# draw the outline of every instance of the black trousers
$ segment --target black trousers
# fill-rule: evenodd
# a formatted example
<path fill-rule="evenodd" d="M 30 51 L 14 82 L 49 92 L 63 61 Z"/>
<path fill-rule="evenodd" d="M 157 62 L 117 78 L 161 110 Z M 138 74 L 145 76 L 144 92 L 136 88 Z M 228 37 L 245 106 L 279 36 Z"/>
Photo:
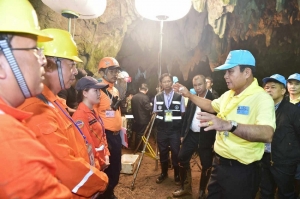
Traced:
<path fill-rule="evenodd" d="M 117 184 L 118 184 L 119 180 L 120 173 L 121 169 L 121 154 L 122 144 L 120 134 L 116 135 L 114 135 L 111 131 L 107 130 L 105 130 L 110 153 L 109 159 L 110 163 L 109 167 L 103 171 L 107 174 L 107 175 L 109 179 L 109 183 L 106 192 L 112 192 Z"/>
<path fill-rule="evenodd" d="M 179 133 L 180 129 L 176 130 L 164 130 L 158 129 L 157 136 L 157 141 L 160 154 L 160 162 L 163 163 L 168 162 L 169 152 L 169 145 L 171 150 L 171 155 L 172 163 L 174 167 L 178 166 L 178 156 L 180 148 L 180 137 Z"/>
<path fill-rule="evenodd" d="M 216 155 L 213 162 L 213 168 L 210 180 L 208 186 L 208 194 L 207 199 L 254 199 L 258 190 L 259 185 L 260 181 L 260 162 L 254 162 L 248 165 L 243 164 L 235 160 L 232 160 L 221 157 L 217 154 Z"/>
<path fill-rule="evenodd" d="M 213 154 L 213 150 L 212 146 L 210 147 L 204 147 L 199 145 L 199 137 L 200 133 L 198 132 L 194 132 L 190 130 L 183 141 L 178 157 L 180 166 L 184 167 L 185 169 L 189 168 L 189 164 L 192 156 L 195 151 L 197 151 L 199 156 L 202 168 L 202 172 L 203 170 L 204 172 L 211 167 L 212 167 Z"/>
<path fill-rule="evenodd" d="M 295 196 L 294 177 L 296 173 L 297 164 L 287 165 L 279 165 L 275 163 L 271 167 L 270 160 L 271 162 L 271 157 L 270 153 L 265 153 L 261 161 L 262 163 L 262 177 L 260 185 L 260 198 L 263 199 L 274 199 L 276 186 L 277 188 L 278 186 L 278 195 L 279 199 L 292 199 L 296 198 Z"/>

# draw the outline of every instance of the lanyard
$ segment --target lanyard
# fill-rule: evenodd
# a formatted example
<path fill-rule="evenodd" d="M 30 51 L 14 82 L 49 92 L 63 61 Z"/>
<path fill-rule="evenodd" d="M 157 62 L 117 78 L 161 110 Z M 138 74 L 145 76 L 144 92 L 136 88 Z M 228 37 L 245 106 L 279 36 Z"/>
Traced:
<path fill-rule="evenodd" d="M 172 95 L 174 91 L 172 91 L 169 93 L 169 97 L 167 94 L 167 103 L 166 106 L 168 110 L 170 107 L 171 102 L 173 97 L 173 95 Z"/>
<path fill-rule="evenodd" d="M 54 101 L 54 102 L 64 114 L 75 126 L 80 133 L 84 140 L 86 145 L 88 145 L 88 142 L 85 135 L 84 135 L 80 129 L 76 124 L 73 119 L 69 116 L 69 114 L 64 111 L 56 101 Z"/>
<path fill-rule="evenodd" d="M 93 110 L 91 111 L 96 120 L 99 122 L 102 127 L 102 134 L 103 132 L 102 137 L 104 137 L 105 131 L 104 125 L 103 121 L 100 116 L 95 114 Z"/>

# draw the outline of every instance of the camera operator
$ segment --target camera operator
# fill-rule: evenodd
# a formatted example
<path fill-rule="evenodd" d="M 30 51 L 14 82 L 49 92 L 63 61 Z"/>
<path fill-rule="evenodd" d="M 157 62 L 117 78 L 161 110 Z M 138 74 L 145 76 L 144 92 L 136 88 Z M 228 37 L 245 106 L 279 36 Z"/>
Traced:
<path fill-rule="evenodd" d="M 105 130 L 108 146 L 110 153 L 109 161 L 110 165 L 104 172 L 108 175 L 109 179 L 109 184 L 106 191 L 103 195 L 103 198 L 115 199 L 117 198 L 114 194 L 114 187 L 118 184 L 121 167 L 121 146 L 122 148 L 121 138 L 119 133 L 121 129 L 122 124 L 121 113 L 120 109 L 121 101 L 119 97 L 119 92 L 115 86 L 114 88 L 114 84 L 117 80 L 118 75 L 120 71 L 120 66 L 116 59 L 112 57 L 105 57 L 100 60 L 99 65 L 98 73 L 102 78 L 102 83 L 108 84 L 110 86 L 108 88 L 101 90 L 100 101 L 101 102 L 93 107 L 96 109 L 104 123 Z"/>

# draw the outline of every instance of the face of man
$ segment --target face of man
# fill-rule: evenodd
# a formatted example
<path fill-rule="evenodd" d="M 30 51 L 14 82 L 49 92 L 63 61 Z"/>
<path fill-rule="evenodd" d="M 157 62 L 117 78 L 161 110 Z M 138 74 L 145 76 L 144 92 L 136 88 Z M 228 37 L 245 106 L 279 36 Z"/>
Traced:
<path fill-rule="evenodd" d="M 206 82 L 201 78 L 194 78 L 193 81 L 193 87 L 198 95 L 202 97 L 205 95 L 206 91 Z"/>
<path fill-rule="evenodd" d="M 72 61 L 74 60 L 66 59 L 61 59 L 61 63 L 63 75 L 64 82 L 65 88 L 66 89 L 70 88 L 72 84 L 76 81 L 75 75 L 77 75 L 78 71 L 76 67 L 77 67 L 76 62 Z"/>
<path fill-rule="evenodd" d="M 206 79 L 206 87 L 209 91 L 211 89 L 213 84 L 210 79 Z"/>
<path fill-rule="evenodd" d="M 251 69 L 247 68 L 242 72 L 240 72 L 240 68 L 239 66 L 235 66 L 235 67 L 229 69 L 225 71 L 224 79 L 225 79 L 228 89 L 234 90 L 236 94 L 238 94 L 240 93 L 248 87 L 247 80 L 250 76 Z"/>
<path fill-rule="evenodd" d="M 162 80 L 161 83 L 163 90 L 168 91 L 166 92 L 171 91 L 173 82 L 172 81 L 170 77 L 169 76 L 165 76 Z"/>
<path fill-rule="evenodd" d="M 32 49 L 28 50 L 12 50 L 17 62 L 24 77 L 27 85 L 29 89 L 32 96 L 34 96 L 41 93 L 43 89 L 43 85 L 42 81 L 44 78 L 45 70 L 44 72 L 44 67 L 42 67 L 45 63 L 45 59 L 43 59 L 44 57 L 42 54 L 42 52 L 36 49 Z M 27 35 L 25 36 L 13 36 L 12 40 L 11 41 L 12 48 L 32 48 L 36 47 L 36 36 Z"/>
<path fill-rule="evenodd" d="M 104 79 L 110 83 L 115 83 L 117 81 L 118 77 L 118 75 L 120 72 L 119 68 L 111 67 L 109 67 L 105 74 Z"/>
<path fill-rule="evenodd" d="M 300 81 L 296 80 L 288 80 L 287 86 L 288 90 L 289 93 L 293 95 L 297 96 L 299 95 L 300 97 Z"/>
<path fill-rule="evenodd" d="M 284 94 L 285 94 L 286 90 L 280 83 L 274 82 L 267 82 L 264 87 L 264 89 L 273 99 L 275 104 L 279 103 L 283 98 Z"/>

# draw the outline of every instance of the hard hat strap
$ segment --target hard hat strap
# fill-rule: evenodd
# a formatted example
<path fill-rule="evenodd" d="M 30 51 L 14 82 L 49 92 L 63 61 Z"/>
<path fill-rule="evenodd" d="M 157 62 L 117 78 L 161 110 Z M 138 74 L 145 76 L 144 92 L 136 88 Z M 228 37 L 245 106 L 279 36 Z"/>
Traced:
<path fill-rule="evenodd" d="M 8 38 L 3 39 L 5 40 L 0 40 L 0 51 L 2 51 L 9 64 L 12 71 L 22 92 L 25 98 L 27 98 L 32 97 L 32 96 L 29 89 L 27 85 L 24 77 L 20 69 L 12 52 L 10 47 L 10 43 L 8 42 Z"/>
<path fill-rule="evenodd" d="M 59 79 L 62 90 L 66 89 L 65 88 L 65 86 L 63 76 L 62 68 L 61 64 L 61 60 L 59 58 L 55 58 L 55 61 L 57 66 Z"/>

